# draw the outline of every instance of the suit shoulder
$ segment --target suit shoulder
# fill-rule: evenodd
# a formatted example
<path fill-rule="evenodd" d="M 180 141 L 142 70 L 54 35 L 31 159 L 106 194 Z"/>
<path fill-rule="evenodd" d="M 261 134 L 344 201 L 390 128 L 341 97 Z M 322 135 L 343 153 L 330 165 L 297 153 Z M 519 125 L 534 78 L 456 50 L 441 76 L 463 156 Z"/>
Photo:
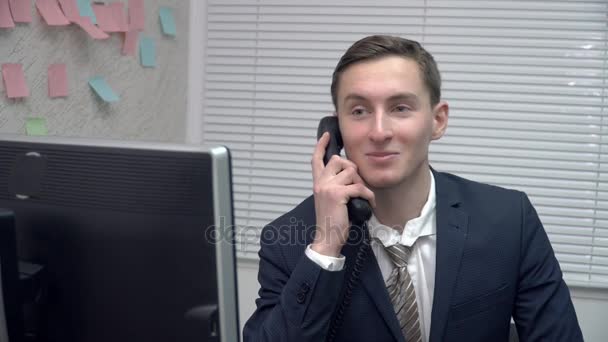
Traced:
<path fill-rule="evenodd" d="M 490 200 L 493 201 L 500 200 L 511 201 L 515 200 L 520 201 L 521 197 L 526 195 L 522 191 L 503 187 L 472 180 L 446 172 L 437 172 L 437 175 L 445 179 L 445 183 L 453 184 L 459 192 L 463 194 L 465 198 L 472 200 L 476 199 L 480 201 Z"/>
<path fill-rule="evenodd" d="M 269 225 L 273 225 L 278 226 L 289 224 L 299 220 L 305 221 L 309 221 L 311 216 L 313 219 L 315 214 L 314 203 L 314 197 L 311 195 L 305 199 L 289 211 L 272 221 Z"/>
<path fill-rule="evenodd" d="M 311 195 L 305 199 L 289 211 L 274 220 L 265 226 L 262 231 L 262 240 L 264 237 L 264 233 L 268 231 L 295 231 L 308 230 L 307 228 L 313 227 L 316 223 L 314 204 L 314 197 Z M 270 234 L 271 232 L 265 234 Z"/>

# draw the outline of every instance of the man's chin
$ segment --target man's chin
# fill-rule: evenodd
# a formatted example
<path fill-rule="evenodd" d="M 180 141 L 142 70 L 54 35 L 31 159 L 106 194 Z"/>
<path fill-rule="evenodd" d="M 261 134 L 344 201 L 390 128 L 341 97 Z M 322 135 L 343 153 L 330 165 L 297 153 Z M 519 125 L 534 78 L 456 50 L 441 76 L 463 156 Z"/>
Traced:
<path fill-rule="evenodd" d="M 395 179 L 392 177 L 367 177 L 369 178 L 364 178 L 364 181 L 367 187 L 371 189 L 373 191 L 389 189 L 394 188 L 399 182 Z"/>
<path fill-rule="evenodd" d="M 401 174 L 385 173 L 387 174 L 372 173 L 372 175 L 368 177 L 361 175 L 367 187 L 374 191 L 391 190 L 402 187 L 406 183 L 410 180 L 412 176 L 410 173 L 406 174 Z"/>

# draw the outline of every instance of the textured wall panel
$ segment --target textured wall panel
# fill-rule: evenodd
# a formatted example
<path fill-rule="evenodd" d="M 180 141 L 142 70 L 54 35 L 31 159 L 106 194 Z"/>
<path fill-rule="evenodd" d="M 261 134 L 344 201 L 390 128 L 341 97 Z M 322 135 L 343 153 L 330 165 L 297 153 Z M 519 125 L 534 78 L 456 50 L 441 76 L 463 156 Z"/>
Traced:
<path fill-rule="evenodd" d="M 3 82 L 0 86 L 0 133 L 10 133 L 25 134 L 25 122 L 27 117 L 37 116 L 46 118 L 49 135 L 106 138 L 132 140 L 183 141 L 186 112 L 188 37 L 188 17 L 189 1 L 179 0 L 146 0 L 146 26 L 143 34 L 154 39 L 157 53 L 157 68 L 143 68 L 139 62 L 139 56 L 125 56 L 121 54 L 122 34 L 112 34 L 108 40 L 94 40 L 75 24 L 64 27 L 51 27 L 46 25 L 32 4 L 33 23 L 19 24 L 13 29 L 0 29 L 0 63 L 22 63 L 30 94 L 28 98 L 15 100 L 7 98 Z M 53 63 L 63 63 L 67 64 L 69 97 L 52 99 L 48 97 L 47 80 L 47 67 Z M 119 102 L 106 104 L 88 86 L 88 78 L 101 74 L 121 98 Z M 162 36 L 158 15 L 159 6 L 173 7 L 178 34 L 176 38 Z"/>

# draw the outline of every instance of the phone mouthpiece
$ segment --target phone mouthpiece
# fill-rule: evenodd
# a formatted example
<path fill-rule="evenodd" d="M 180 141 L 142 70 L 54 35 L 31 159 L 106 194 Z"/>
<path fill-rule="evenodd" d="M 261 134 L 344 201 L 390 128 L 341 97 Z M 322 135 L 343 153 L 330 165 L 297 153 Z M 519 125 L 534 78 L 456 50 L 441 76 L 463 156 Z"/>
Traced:
<path fill-rule="evenodd" d="M 368 201 L 362 198 L 352 198 L 347 204 L 348 215 L 353 225 L 362 226 L 364 222 L 368 221 L 371 217 L 372 213 L 371 207 Z"/>

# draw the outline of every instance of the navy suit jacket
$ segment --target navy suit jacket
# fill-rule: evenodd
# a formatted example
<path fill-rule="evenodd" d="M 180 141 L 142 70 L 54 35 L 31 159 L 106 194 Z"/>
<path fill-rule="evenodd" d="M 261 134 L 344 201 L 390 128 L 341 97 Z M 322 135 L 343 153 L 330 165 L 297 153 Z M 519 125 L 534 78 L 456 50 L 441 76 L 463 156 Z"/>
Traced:
<path fill-rule="evenodd" d="M 524 193 L 470 181 L 450 174 L 433 171 L 436 183 L 436 208 L 437 232 L 435 285 L 431 321 L 430 341 L 509 341 L 510 318 L 514 317 L 520 341 L 583 341 L 568 289 L 549 241 L 536 212 Z M 358 237 L 352 236 L 341 252 L 347 257 L 345 270 L 334 272 L 323 270 L 303 253 L 314 236 L 315 224 L 314 199 L 312 195 L 291 211 L 269 224 L 262 230 L 258 280 L 261 286 L 256 310 L 243 328 L 244 341 L 325 341 L 334 310 L 341 298 L 341 289 L 358 250 Z M 336 341 L 404 341 L 375 256 L 371 250 L 363 267 L 360 285 L 353 291 L 352 300 L 337 335 Z"/>

